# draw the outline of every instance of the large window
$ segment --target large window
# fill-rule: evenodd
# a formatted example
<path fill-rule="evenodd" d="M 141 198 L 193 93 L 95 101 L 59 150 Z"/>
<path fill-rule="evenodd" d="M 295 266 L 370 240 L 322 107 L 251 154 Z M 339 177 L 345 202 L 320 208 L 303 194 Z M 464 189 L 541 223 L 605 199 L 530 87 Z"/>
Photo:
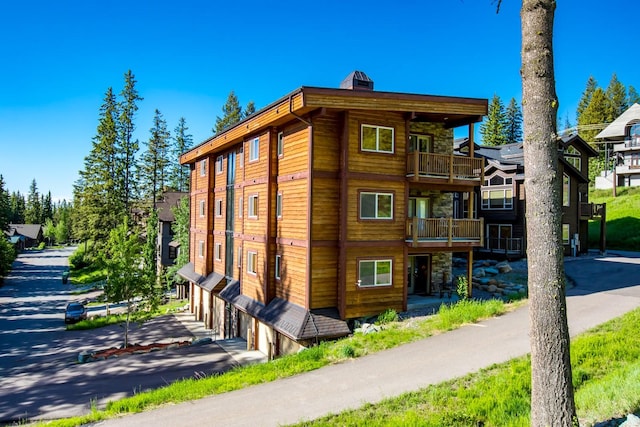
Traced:
<path fill-rule="evenodd" d="M 249 153 L 249 161 L 255 161 L 259 160 L 260 140 L 259 138 L 255 138 L 250 142 Z"/>
<path fill-rule="evenodd" d="M 512 225 L 506 224 L 488 224 L 487 227 L 486 247 L 490 249 L 512 250 Z"/>
<path fill-rule="evenodd" d="M 248 216 L 251 218 L 257 218 L 258 216 L 258 195 L 250 195 L 248 201 Z"/>
<path fill-rule="evenodd" d="M 566 207 L 570 206 L 570 179 L 568 175 L 567 174 L 563 174 L 562 193 L 562 202 L 564 207 Z"/>
<path fill-rule="evenodd" d="M 568 224 L 562 224 L 562 240 L 565 245 L 570 243 L 570 225 Z"/>
<path fill-rule="evenodd" d="M 256 274 L 257 272 L 257 253 L 255 252 L 248 251 L 247 254 L 247 272 L 252 274 Z"/>
<path fill-rule="evenodd" d="M 564 152 L 564 157 L 565 161 L 570 164 L 579 171 L 581 171 L 581 153 L 574 146 L 570 145 Z"/>
<path fill-rule="evenodd" d="M 358 277 L 358 287 L 389 286 L 392 284 L 392 259 L 384 259 L 380 260 L 359 260 Z"/>
<path fill-rule="evenodd" d="M 393 219 L 393 193 L 360 192 L 360 219 Z"/>
<path fill-rule="evenodd" d="M 394 153 L 394 128 L 378 126 L 368 125 L 363 124 L 361 127 L 361 151 L 368 151 L 386 153 Z"/>
<path fill-rule="evenodd" d="M 629 129 L 629 139 L 628 146 L 632 147 L 636 147 L 640 146 L 640 123 L 636 123 L 632 125 L 631 125 Z"/>
<path fill-rule="evenodd" d="M 482 189 L 482 209 L 487 210 L 505 210 L 513 208 L 513 178 L 496 174 L 486 178 Z"/>

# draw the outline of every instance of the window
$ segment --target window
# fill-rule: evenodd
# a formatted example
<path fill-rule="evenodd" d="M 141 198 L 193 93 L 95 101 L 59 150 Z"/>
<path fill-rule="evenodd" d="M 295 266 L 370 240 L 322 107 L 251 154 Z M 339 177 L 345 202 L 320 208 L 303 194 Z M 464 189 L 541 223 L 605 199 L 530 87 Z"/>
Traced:
<path fill-rule="evenodd" d="M 248 201 L 248 216 L 251 218 L 257 218 L 258 216 L 258 195 L 250 195 Z"/>
<path fill-rule="evenodd" d="M 359 261 L 358 278 L 358 286 L 361 287 L 384 286 L 390 286 L 392 283 L 392 260 L 388 259 L 383 260 L 363 260 Z"/>
<path fill-rule="evenodd" d="M 409 139 L 409 154 L 416 151 L 422 153 L 428 153 L 433 152 L 433 139 L 432 135 L 426 135 L 410 134 Z"/>
<path fill-rule="evenodd" d="M 388 193 L 360 192 L 360 219 L 393 219 L 393 194 Z"/>
<path fill-rule="evenodd" d="M 276 202 L 276 216 L 277 218 L 281 218 L 282 216 L 282 204 L 283 198 L 282 193 L 278 193 L 277 195 Z"/>
<path fill-rule="evenodd" d="M 221 257 L 222 247 L 221 243 L 216 243 L 214 247 L 214 257 L 216 261 L 221 261 Z"/>
<path fill-rule="evenodd" d="M 218 156 L 216 160 L 216 174 L 221 174 L 223 171 L 223 156 Z"/>
<path fill-rule="evenodd" d="M 222 215 L 223 207 L 223 203 L 222 199 L 216 199 L 215 204 L 215 213 L 216 217 L 221 217 Z"/>
<path fill-rule="evenodd" d="M 199 205 L 199 215 L 200 217 L 204 217 L 206 213 L 206 205 L 205 200 L 200 200 Z"/>
<path fill-rule="evenodd" d="M 513 198 L 512 189 L 482 190 L 482 209 L 488 210 L 509 209 L 513 209 Z"/>
<path fill-rule="evenodd" d="M 568 175 L 567 174 L 563 174 L 562 193 L 562 203 L 564 207 L 566 207 L 570 206 L 570 179 Z"/>
<path fill-rule="evenodd" d="M 283 132 L 279 132 L 277 135 L 277 153 L 278 157 L 284 156 L 283 155 L 284 144 L 283 137 Z"/>
<path fill-rule="evenodd" d="M 282 255 L 276 255 L 275 258 L 275 269 L 274 275 L 275 273 L 275 279 L 281 279 Z"/>
<path fill-rule="evenodd" d="M 255 161 L 259 160 L 260 139 L 259 138 L 255 138 L 250 142 L 249 155 L 249 161 Z"/>
<path fill-rule="evenodd" d="M 204 159 L 200 161 L 200 176 L 205 176 L 206 174 L 206 159 Z"/>
<path fill-rule="evenodd" d="M 489 224 L 487 227 L 486 248 L 490 249 L 511 250 L 514 243 L 512 237 L 512 225 L 506 224 Z"/>
<path fill-rule="evenodd" d="M 562 224 L 562 240 L 563 244 L 569 244 L 570 242 L 570 225 L 568 224 Z"/>
<path fill-rule="evenodd" d="M 244 159 L 244 148 L 242 147 L 241 146 L 238 152 L 238 167 L 241 168 L 243 167 Z"/>
<path fill-rule="evenodd" d="M 198 255 L 201 259 L 202 258 L 204 257 L 205 247 L 205 242 L 201 240 L 198 243 Z"/>
<path fill-rule="evenodd" d="M 252 274 L 257 274 L 257 253 L 255 252 L 248 251 L 247 254 L 247 271 Z"/>
<path fill-rule="evenodd" d="M 564 150 L 564 157 L 565 161 L 570 164 L 579 171 L 581 170 L 581 153 L 573 146 L 571 145 Z"/>
<path fill-rule="evenodd" d="M 173 246 L 169 246 L 169 248 L 168 255 L 169 259 L 173 259 L 177 258 L 177 248 Z"/>
<path fill-rule="evenodd" d="M 640 123 L 634 123 L 628 128 L 629 130 L 629 139 L 627 143 L 624 145 L 627 147 L 636 147 L 640 146 Z"/>
<path fill-rule="evenodd" d="M 368 125 L 363 124 L 361 127 L 361 151 L 368 151 L 386 153 L 394 153 L 394 128 Z"/>
<path fill-rule="evenodd" d="M 243 217 L 243 197 L 239 197 L 238 202 L 238 217 L 241 218 Z"/>
<path fill-rule="evenodd" d="M 239 247 L 238 249 L 237 264 L 239 269 L 243 268 L 242 267 L 242 247 Z"/>

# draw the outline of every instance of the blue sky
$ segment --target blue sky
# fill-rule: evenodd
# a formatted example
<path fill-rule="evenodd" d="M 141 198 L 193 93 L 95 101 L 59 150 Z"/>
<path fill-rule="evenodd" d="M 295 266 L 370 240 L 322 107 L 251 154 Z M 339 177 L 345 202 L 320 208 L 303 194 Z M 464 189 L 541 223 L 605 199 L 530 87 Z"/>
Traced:
<path fill-rule="evenodd" d="M 172 132 L 183 115 L 196 144 L 207 138 L 230 90 L 234 90 L 243 106 L 252 99 L 258 109 L 301 86 L 337 87 L 345 76 L 353 70 L 364 70 L 375 82 L 375 90 L 489 98 L 497 93 L 506 104 L 511 97 L 521 100 L 520 61 L 520 1 L 504 0 L 499 14 L 495 13 L 494 0 L 349 1 L 329 0 L 315 2 L 215 1 L 117 0 L 28 0 L 0 2 L 0 170 L 8 190 L 26 194 L 34 177 L 42 194 L 51 191 L 53 199 L 72 199 L 72 189 L 96 131 L 99 109 L 108 86 L 120 92 L 125 71 L 132 69 L 142 98 L 136 121 L 136 138 L 147 142 L 155 108 L 162 112 Z M 640 13 L 638 0 L 558 0 L 554 36 L 556 85 L 560 103 L 559 117 L 572 116 L 589 75 L 593 75 L 603 88 L 615 72 L 622 83 L 640 89 L 640 69 L 635 52 L 634 20 Z"/>

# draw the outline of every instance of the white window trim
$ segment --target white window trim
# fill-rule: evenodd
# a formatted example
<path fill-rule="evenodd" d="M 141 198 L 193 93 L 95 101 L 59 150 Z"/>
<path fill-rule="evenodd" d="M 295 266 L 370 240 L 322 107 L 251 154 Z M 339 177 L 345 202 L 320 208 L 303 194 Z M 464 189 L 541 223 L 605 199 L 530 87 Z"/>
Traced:
<path fill-rule="evenodd" d="M 571 180 L 569 176 L 565 173 L 563 173 L 562 190 L 562 206 L 565 207 L 570 207 L 571 203 Z M 567 183 L 566 187 L 566 195 L 565 192 L 565 178 Z M 565 196 L 566 198 L 566 204 L 565 201 Z"/>
<path fill-rule="evenodd" d="M 281 192 L 278 192 L 276 198 L 276 217 L 278 218 L 282 218 L 283 206 L 283 196 Z"/>
<path fill-rule="evenodd" d="M 367 191 L 363 191 L 359 193 L 359 219 L 366 220 L 394 220 L 394 193 L 376 192 Z M 362 195 L 376 195 L 375 211 L 375 215 L 372 217 L 368 217 L 362 216 Z M 379 203 L 379 196 L 391 196 L 391 208 L 390 217 L 380 217 L 378 213 Z"/>
<path fill-rule="evenodd" d="M 260 142 L 260 138 L 258 137 L 253 139 L 252 139 L 249 144 L 249 162 L 252 162 L 259 161 Z"/>
<path fill-rule="evenodd" d="M 513 209 L 513 187 L 509 186 L 508 188 L 499 188 L 497 186 L 486 190 L 482 190 L 481 198 L 482 208 L 484 210 L 509 210 Z M 491 207 L 490 202 L 490 197 L 485 199 L 484 194 L 486 193 L 495 192 L 498 191 L 503 191 L 503 198 L 502 196 L 503 203 L 503 207 Z M 511 191 L 512 196 L 507 198 L 506 193 L 507 191 Z"/>
<path fill-rule="evenodd" d="M 571 234 L 570 224 L 566 223 L 563 223 L 562 226 L 562 234 L 561 236 L 563 245 L 568 245 L 570 244 Z M 567 234 L 567 238 L 565 241 L 564 235 L 565 237 L 565 227 L 567 231 L 566 236 Z"/>
<path fill-rule="evenodd" d="M 243 249 L 241 245 L 238 249 L 237 265 L 239 269 L 242 269 L 242 261 Z"/>
<path fill-rule="evenodd" d="M 258 218 L 259 204 L 259 199 L 257 194 L 253 194 L 255 195 L 250 195 L 248 199 L 248 214 L 247 214 L 249 218 L 256 219 Z"/>
<path fill-rule="evenodd" d="M 218 217 L 222 217 L 223 207 L 223 203 L 222 199 L 216 199 L 215 202 L 215 216 Z"/>
<path fill-rule="evenodd" d="M 361 124 L 360 147 L 361 151 L 378 153 L 393 154 L 395 151 L 395 128 L 383 126 L 367 124 Z M 368 149 L 363 147 L 364 141 L 363 135 L 365 127 L 372 128 L 376 130 L 376 149 Z M 392 134 L 391 142 L 392 146 L 390 151 L 382 150 L 379 148 L 380 144 L 380 139 L 379 135 L 380 129 L 391 130 Z"/>
<path fill-rule="evenodd" d="M 276 280 L 280 280 L 281 279 L 282 259 L 282 255 L 277 254 L 275 257 L 274 271 L 274 275 Z"/>
<path fill-rule="evenodd" d="M 222 156 L 218 156 L 216 160 L 216 174 L 221 174 L 223 171 L 223 156 L 221 155 Z"/>
<path fill-rule="evenodd" d="M 361 288 L 367 288 L 388 287 L 392 286 L 393 278 L 393 259 L 362 259 L 358 261 L 358 279 L 357 286 Z M 360 278 L 361 274 L 360 273 L 362 263 L 374 263 L 374 284 L 368 285 L 363 285 Z M 388 262 L 390 266 L 389 283 L 378 283 L 377 272 L 377 264 L 380 262 Z"/>
<path fill-rule="evenodd" d="M 206 176 L 206 159 L 204 159 L 200 161 L 200 176 Z"/>
<path fill-rule="evenodd" d="M 241 195 L 238 200 L 238 217 L 241 218 L 243 217 L 243 198 Z"/>
<path fill-rule="evenodd" d="M 206 204 L 205 200 L 200 200 L 199 203 L 199 215 L 201 218 L 206 216 Z"/>
<path fill-rule="evenodd" d="M 214 252 L 214 259 L 217 261 L 221 261 L 222 244 L 220 243 L 215 243 Z"/>
<path fill-rule="evenodd" d="M 199 240 L 198 243 L 198 255 L 200 258 L 204 258 L 205 247 L 205 243 L 203 240 Z"/>
<path fill-rule="evenodd" d="M 282 132 L 278 132 L 277 137 L 277 155 L 278 157 L 282 157 L 284 153 L 284 133 Z"/>
<path fill-rule="evenodd" d="M 241 168 L 243 167 L 244 161 L 244 148 L 245 147 L 241 146 L 238 152 L 238 167 Z"/>
<path fill-rule="evenodd" d="M 253 251 L 247 251 L 247 273 L 254 275 L 257 275 L 257 252 Z"/>

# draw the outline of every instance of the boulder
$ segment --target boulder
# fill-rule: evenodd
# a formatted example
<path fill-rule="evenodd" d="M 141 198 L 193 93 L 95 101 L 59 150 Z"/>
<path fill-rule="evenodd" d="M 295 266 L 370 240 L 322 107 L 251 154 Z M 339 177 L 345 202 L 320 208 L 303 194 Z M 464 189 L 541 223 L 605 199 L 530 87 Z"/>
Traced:
<path fill-rule="evenodd" d="M 491 293 L 493 293 L 497 292 L 498 289 L 497 286 L 493 285 L 489 285 L 487 288 L 487 291 Z"/>
<path fill-rule="evenodd" d="M 486 274 L 494 276 L 498 274 L 499 274 L 499 272 L 496 268 L 490 267 L 489 268 L 485 268 L 484 270 Z"/>
<path fill-rule="evenodd" d="M 501 264 L 503 265 L 496 265 L 496 267 L 501 274 L 505 274 L 510 272 L 514 270 L 513 269 L 507 262 L 505 262 Z"/>
<path fill-rule="evenodd" d="M 633 414 L 628 414 L 627 417 L 626 421 L 624 421 L 621 425 L 620 423 L 620 427 L 640 427 L 640 418 L 637 416 Z"/>
<path fill-rule="evenodd" d="M 473 274 L 474 277 L 481 278 L 486 276 L 486 274 L 485 269 L 481 268 L 476 268 L 478 269 L 474 269 Z"/>

